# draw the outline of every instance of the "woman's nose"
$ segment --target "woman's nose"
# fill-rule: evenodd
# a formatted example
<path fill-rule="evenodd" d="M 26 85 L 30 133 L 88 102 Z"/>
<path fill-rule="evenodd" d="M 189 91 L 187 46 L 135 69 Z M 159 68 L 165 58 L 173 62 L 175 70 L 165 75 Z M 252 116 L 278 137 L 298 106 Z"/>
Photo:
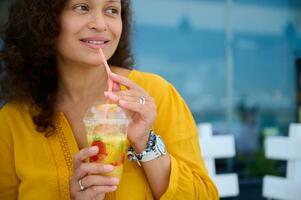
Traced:
<path fill-rule="evenodd" d="M 90 29 L 94 29 L 98 31 L 106 31 L 107 29 L 107 24 L 105 18 L 105 16 L 100 12 L 95 12 L 95 13 L 91 15 L 91 18 L 89 22 L 88 27 Z"/>

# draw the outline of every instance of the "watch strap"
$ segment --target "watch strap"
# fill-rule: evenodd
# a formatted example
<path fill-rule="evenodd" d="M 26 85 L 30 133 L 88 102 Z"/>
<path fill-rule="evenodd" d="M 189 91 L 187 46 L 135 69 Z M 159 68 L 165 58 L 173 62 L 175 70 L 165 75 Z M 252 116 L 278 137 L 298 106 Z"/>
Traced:
<path fill-rule="evenodd" d="M 128 153 L 127 154 L 128 158 L 130 161 L 134 161 L 138 163 L 141 166 L 140 162 L 146 162 L 157 158 L 162 156 L 166 154 L 166 150 L 162 153 L 158 150 L 157 146 L 157 142 L 158 138 L 161 140 L 160 136 L 155 135 L 154 131 L 152 130 L 151 129 L 149 136 L 149 138 L 146 149 L 140 153 L 136 153 L 133 148 L 133 147 L 130 146 L 128 149 Z"/>

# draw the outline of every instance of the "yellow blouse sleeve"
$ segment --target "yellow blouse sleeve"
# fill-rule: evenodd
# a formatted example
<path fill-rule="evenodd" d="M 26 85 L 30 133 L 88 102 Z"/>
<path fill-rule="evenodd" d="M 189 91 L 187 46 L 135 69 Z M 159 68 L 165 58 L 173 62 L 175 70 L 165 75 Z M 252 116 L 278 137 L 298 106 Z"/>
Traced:
<path fill-rule="evenodd" d="M 201 156 L 200 148 L 198 140 L 198 131 L 194 120 L 189 109 L 184 101 L 172 85 L 165 81 L 165 84 L 159 86 L 156 88 L 163 88 L 160 91 L 156 90 L 155 96 L 157 96 L 156 101 L 158 113 L 156 121 L 154 125 L 154 131 L 158 134 L 162 136 L 166 144 L 167 150 L 171 157 L 171 173 L 168 188 L 166 192 L 161 198 L 161 200 L 179 199 L 192 200 L 202 199 L 211 200 L 219 199 L 217 190 L 213 182 L 209 177 L 203 160 Z"/>
<path fill-rule="evenodd" d="M 0 170 L 0 199 L 3 200 L 10 200 L 17 199 L 19 181 L 18 179 L 15 171 L 14 156 L 13 145 L 14 147 L 12 135 L 10 131 L 10 125 L 6 117 L 8 114 L 6 109 L 2 108 L 0 111 L 0 157 L 1 161 Z"/>

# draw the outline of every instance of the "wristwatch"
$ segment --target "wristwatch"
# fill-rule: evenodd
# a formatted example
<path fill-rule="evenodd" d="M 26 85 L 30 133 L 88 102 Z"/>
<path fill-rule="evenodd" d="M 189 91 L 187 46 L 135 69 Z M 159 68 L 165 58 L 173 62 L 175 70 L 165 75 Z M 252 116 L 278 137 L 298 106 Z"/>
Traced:
<path fill-rule="evenodd" d="M 166 148 L 163 140 L 160 136 L 155 134 L 153 130 L 151 130 L 149 136 L 149 138 L 146 149 L 140 153 L 136 153 L 132 147 L 130 146 L 128 149 L 128 153 L 127 153 L 129 161 L 136 161 L 140 166 L 140 162 L 146 162 L 160 157 L 166 154 Z"/>

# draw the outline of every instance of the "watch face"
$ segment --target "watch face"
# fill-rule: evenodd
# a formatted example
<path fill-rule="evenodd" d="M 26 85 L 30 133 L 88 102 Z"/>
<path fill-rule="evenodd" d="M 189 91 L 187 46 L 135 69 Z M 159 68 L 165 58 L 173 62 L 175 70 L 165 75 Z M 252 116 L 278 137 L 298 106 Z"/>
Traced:
<path fill-rule="evenodd" d="M 157 136 L 157 147 L 161 154 L 165 154 L 166 152 L 165 144 L 164 143 L 160 136 Z"/>

